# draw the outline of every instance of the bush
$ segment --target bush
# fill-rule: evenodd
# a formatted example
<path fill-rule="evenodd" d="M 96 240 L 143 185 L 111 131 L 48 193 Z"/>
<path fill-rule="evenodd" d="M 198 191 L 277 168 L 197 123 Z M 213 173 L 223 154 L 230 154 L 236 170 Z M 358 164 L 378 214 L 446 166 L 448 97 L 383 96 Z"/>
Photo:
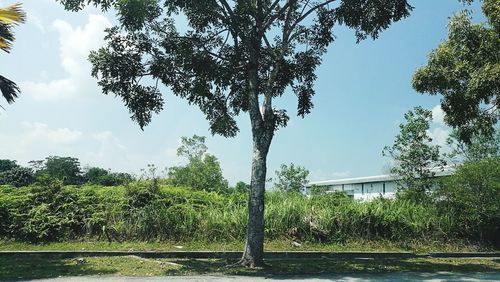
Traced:
<path fill-rule="evenodd" d="M 456 173 L 443 181 L 443 185 L 437 190 L 435 195 L 438 206 L 443 214 L 448 214 L 454 219 L 455 229 L 461 236 L 480 241 L 487 240 L 498 245 L 500 244 L 500 157 L 476 161 L 467 162 L 458 167 Z"/>
<path fill-rule="evenodd" d="M 9 234 L 16 239 L 34 242 L 59 241 L 78 238 L 85 235 L 85 222 L 94 208 L 92 203 L 88 202 L 82 204 L 76 188 L 70 186 L 66 187 L 62 186 L 61 182 L 55 181 L 46 186 L 42 186 L 24 187 L 20 189 L 21 194 L 15 193 L 13 197 L 0 198 L 0 207 L 9 210 L 7 231 L 2 233 Z M 12 203 L 7 203 L 10 199 Z"/>

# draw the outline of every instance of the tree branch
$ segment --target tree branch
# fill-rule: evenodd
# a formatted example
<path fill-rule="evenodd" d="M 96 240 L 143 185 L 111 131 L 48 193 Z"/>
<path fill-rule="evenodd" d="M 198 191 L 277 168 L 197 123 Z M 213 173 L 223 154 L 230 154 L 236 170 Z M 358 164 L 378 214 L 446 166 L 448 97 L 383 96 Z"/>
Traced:
<path fill-rule="evenodd" d="M 226 0 L 219 0 L 224 8 L 225 8 L 225 10 L 229 15 L 232 19 L 236 18 L 234 17 L 234 13 L 230 6 Z"/>
<path fill-rule="evenodd" d="M 294 23 L 291 27 L 291 30 L 294 30 L 297 25 L 305 19 L 312 13 L 317 10 L 331 3 L 337 1 L 335 0 L 328 0 L 324 2 L 315 6 L 314 6 L 304 14 L 299 17 Z"/>
<path fill-rule="evenodd" d="M 297 0 L 288 0 L 288 1 L 277 13 L 273 15 L 264 23 L 263 28 L 265 30 L 266 30 L 272 25 L 275 20 L 284 14 L 291 5 L 292 2 L 297 2 Z M 270 13 L 270 15 L 272 11 L 271 9 Z M 275 1 L 278 2 L 280 1 Z"/>

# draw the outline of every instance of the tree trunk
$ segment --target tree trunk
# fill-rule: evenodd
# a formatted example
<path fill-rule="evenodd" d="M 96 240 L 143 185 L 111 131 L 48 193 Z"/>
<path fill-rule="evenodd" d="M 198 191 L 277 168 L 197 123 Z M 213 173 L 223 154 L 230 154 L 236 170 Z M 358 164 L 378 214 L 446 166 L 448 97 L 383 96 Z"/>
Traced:
<path fill-rule="evenodd" d="M 259 91 L 262 89 L 259 86 L 259 72 L 260 45 L 261 39 L 255 35 L 249 42 L 249 49 L 250 53 L 248 66 L 249 90 L 249 108 L 248 110 L 252 128 L 253 148 L 251 186 L 248 204 L 248 215 L 247 238 L 244 252 L 240 263 L 245 266 L 254 267 L 259 267 L 264 265 L 264 204 L 266 173 L 266 160 L 269 149 L 274 133 L 275 125 L 275 121 L 271 103 L 271 96 L 265 96 L 261 113 L 259 101 Z M 257 34 L 258 32 L 255 28 L 253 33 Z"/>
<path fill-rule="evenodd" d="M 260 140 L 261 142 L 254 142 L 253 149 L 251 187 L 248 203 L 248 217 L 247 238 L 244 253 L 240 264 L 251 267 L 259 267 L 264 265 L 264 250 L 263 246 L 264 242 L 264 230 L 265 226 L 264 221 L 264 199 L 265 193 L 266 169 L 266 160 L 270 142 L 272 140 Z M 265 138 L 263 135 L 261 138 Z"/>

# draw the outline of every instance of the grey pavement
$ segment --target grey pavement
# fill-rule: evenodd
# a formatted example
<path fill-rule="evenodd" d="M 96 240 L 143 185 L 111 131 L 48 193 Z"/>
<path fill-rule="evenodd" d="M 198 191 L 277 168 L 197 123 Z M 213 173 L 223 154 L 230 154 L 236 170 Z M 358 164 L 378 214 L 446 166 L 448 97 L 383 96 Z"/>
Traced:
<path fill-rule="evenodd" d="M 346 281 L 353 282 L 376 281 L 427 281 L 431 282 L 444 281 L 500 281 L 500 272 L 470 273 L 454 273 L 448 272 L 426 273 L 404 272 L 395 272 L 393 273 L 369 274 L 359 274 L 355 273 L 347 274 L 311 275 L 283 276 L 278 275 L 266 276 L 218 276 L 214 275 L 200 276 L 176 276 L 154 277 L 122 277 L 100 276 L 72 277 L 65 277 L 50 279 L 27 280 L 27 281 L 46 282 L 80 282 L 102 282 L 140 282 L 138 281 L 151 282 L 169 281 L 176 282 L 223 282 L 234 281 L 238 282 L 263 281 L 280 281 L 284 282 L 288 281 L 292 282 L 311 281 Z"/>

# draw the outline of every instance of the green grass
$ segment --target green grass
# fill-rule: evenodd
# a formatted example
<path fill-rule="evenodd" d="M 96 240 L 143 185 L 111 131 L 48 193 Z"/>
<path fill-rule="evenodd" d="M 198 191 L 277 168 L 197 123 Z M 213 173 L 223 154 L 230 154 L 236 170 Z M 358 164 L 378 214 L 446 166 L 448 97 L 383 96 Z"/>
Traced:
<path fill-rule="evenodd" d="M 201 242 L 197 241 L 185 242 L 121 242 L 89 241 L 80 241 L 53 243 L 36 244 L 8 241 L 0 241 L 0 251 L 31 251 L 44 250 L 67 251 L 131 251 L 178 251 L 182 250 L 187 251 L 242 251 L 244 246 L 244 241 L 220 242 L 216 243 L 212 242 Z M 444 244 L 440 242 L 393 242 L 381 240 L 375 241 L 354 240 L 343 243 L 323 243 L 305 242 L 301 247 L 296 247 L 291 244 L 291 240 L 287 239 L 267 241 L 265 244 L 265 250 L 268 251 L 393 251 L 425 253 L 430 252 L 466 252 L 489 251 L 496 251 L 493 249 L 485 248 L 477 245 L 467 244 L 458 242 L 454 243 Z"/>
<path fill-rule="evenodd" d="M 83 259 L 51 259 L 35 256 L 30 258 L 0 258 L 0 279 L 24 279 L 90 275 L 123 276 L 153 276 L 176 275 L 217 274 L 246 275 L 255 275 L 308 274 L 359 273 L 377 273 L 403 271 L 426 272 L 448 271 L 457 272 L 485 272 L 500 271 L 500 260 L 496 259 L 365 259 L 309 259 L 267 260 L 265 267 L 252 269 L 240 267 L 229 267 L 234 261 L 215 259 L 146 259 L 134 256 L 114 257 L 91 257 Z"/>

